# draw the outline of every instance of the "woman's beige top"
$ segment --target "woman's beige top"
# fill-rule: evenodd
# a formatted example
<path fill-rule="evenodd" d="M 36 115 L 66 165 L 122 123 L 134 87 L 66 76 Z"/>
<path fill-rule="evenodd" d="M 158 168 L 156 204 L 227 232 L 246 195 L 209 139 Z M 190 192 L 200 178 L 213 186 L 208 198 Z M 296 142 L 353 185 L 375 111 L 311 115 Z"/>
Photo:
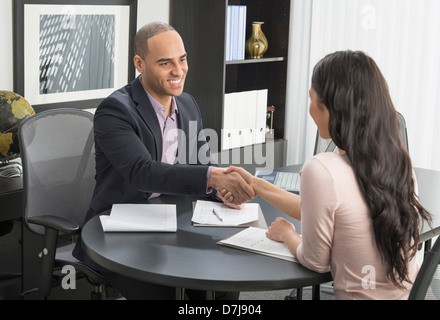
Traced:
<path fill-rule="evenodd" d="M 359 187 L 353 169 L 347 156 L 333 153 L 322 153 L 307 161 L 301 172 L 301 198 L 302 242 L 297 251 L 297 257 L 301 264 L 310 269 L 320 272 L 325 272 L 330 267 L 334 282 L 334 290 L 336 299 L 407 299 L 412 285 L 406 283 L 407 290 L 400 290 L 387 278 L 386 269 L 376 246 L 370 213 Z M 414 281 L 418 271 L 414 258 L 409 264 L 409 278 Z"/>

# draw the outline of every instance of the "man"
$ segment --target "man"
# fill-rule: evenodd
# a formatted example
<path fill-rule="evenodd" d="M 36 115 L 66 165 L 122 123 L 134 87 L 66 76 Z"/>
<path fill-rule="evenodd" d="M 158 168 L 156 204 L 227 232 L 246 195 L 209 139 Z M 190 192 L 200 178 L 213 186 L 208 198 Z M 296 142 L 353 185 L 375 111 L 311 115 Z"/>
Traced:
<path fill-rule="evenodd" d="M 135 38 L 135 51 L 134 64 L 140 76 L 125 87 L 115 92 L 101 103 L 95 113 L 94 126 L 96 157 L 96 186 L 85 221 L 102 212 L 111 208 L 113 203 L 134 203 L 158 196 L 162 193 L 184 195 L 191 194 L 216 198 L 216 189 L 230 190 L 234 197 L 234 205 L 239 205 L 254 197 L 253 190 L 237 172 L 225 174 L 223 169 L 217 167 L 210 159 L 209 148 L 202 130 L 202 123 L 199 109 L 193 97 L 183 91 L 186 75 L 188 71 L 187 56 L 181 36 L 170 26 L 156 21 L 141 28 Z M 170 299 L 175 296 L 175 289 L 143 283 L 108 272 L 90 260 L 77 243 L 74 252 L 75 256 L 96 269 L 100 270 L 119 291 L 128 298 L 157 299 L 163 298 Z"/>

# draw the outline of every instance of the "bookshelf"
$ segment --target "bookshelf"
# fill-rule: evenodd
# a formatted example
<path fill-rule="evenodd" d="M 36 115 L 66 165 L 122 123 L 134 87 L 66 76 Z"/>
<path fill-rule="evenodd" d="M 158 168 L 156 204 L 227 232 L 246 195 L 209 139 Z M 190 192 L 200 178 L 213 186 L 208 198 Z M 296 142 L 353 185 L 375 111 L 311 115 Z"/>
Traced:
<path fill-rule="evenodd" d="M 268 89 L 268 106 L 275 106 L 276 110 L 274 114 L 275 144 L 280 144 L 279 151 L 275 156 L 281 165 L 285 163 L 284 119 L 286 104 L 286 87 L 289 33 L 290 21 L 290 0 L 170 0 L 170 23 L 182 36 L 188 56 L 189 71 L 185 85 L 185 91 L 191 93 L 197 101 L 201 110 L 204 127 L 215 130 L 220 140 L 223 126 L 223 115 L 225 94 L 237 92 Z M 253 21 L 263 21 L 263 29 L 269 44 L 268 50 L 261 59 L 247 59 L 231 61 L 226 61 L 226 29 L 228 5 L 239 5 L 247 7 L 246 20 L 246 41 L 250 36 Z M 211 145 L 212 150 L 221 152 L 221 143 Z"/>

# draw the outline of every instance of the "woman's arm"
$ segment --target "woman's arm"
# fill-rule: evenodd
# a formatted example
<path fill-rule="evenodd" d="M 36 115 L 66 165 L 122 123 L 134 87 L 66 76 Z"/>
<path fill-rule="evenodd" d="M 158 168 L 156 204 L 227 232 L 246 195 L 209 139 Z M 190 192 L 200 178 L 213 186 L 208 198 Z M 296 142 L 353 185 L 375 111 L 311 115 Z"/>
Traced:
<path fill-rule="evenodd" d="M 261 197 L 278 209 L 296 220 L 301 220 L 300 199 L 299 195 L 281 189 L 269 182 L 263 179 L 255 177 L 242 168 L 234 167 L 229 167 L 224 173 L 235 172 L 240 173 L 249 184 L 253 187 L 255 194 Z M 228 201 L 232 201 L 231 195 L 224 191 L 219 195 Z"/>
<path fill-rule="evenodd" d="M 254 178 L 254 192 L 275 207 L 289 216 L 297 220 L 301 221 L 300 196 L 298 195 L 284 190 L 261 178 L 252 177 Z"/>

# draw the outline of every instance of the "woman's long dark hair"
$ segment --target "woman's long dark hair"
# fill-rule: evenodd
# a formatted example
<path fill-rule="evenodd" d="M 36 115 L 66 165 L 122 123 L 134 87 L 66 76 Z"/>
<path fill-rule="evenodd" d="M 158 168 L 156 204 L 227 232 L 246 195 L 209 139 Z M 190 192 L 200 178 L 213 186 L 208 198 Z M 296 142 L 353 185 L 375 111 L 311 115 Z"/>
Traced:
<path fill-rule="evenodd" d="M 357 179 L 372 216 L 376 245 L 387 268 L 388 277 L 396 286 L 403 288 L 403 281 L 409 281 L 407 263 L 416 253 L 419 240 L 420 223 L 424 220 L 431 222 L 431 216 L 419 202 L 416 194 L 411 160 L 400 136 L 398 117 L 390 96 L 388 86 L 382 74 L 373 59 L 361 52 L 344 51 L 331 54 L 322 59 L 315 67 L 312 78 L 312 88 L 329 111 L 329 128 L 330 136 L 338 147 L 345 151 L 354 168 Z"/>

